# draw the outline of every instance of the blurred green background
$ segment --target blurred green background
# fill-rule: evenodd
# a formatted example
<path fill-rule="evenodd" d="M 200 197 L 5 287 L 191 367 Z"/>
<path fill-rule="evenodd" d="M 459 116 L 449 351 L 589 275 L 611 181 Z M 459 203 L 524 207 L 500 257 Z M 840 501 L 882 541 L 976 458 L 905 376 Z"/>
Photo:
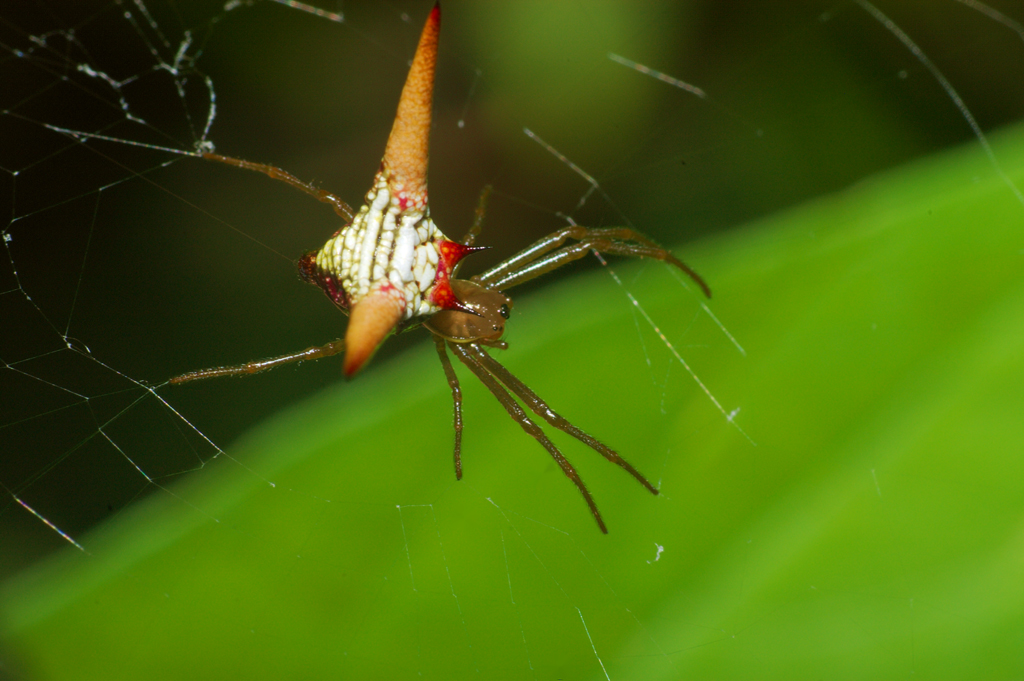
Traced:
<path fill-rule="evenodd" d="M 46 318 L 120 373 L 155 385 L 182 371 L 290 351 L 340 336 L 344 321 L 317 292 L 298 281 L 290 261 L 338 227 L 330 210 L 266 179 L 188 159 L 151 171 L 169 155 L 113 145 L 68 149 L 31 121 L 95 127 L 115 136 L 186 148 L 195 138 L 160 73 L 125 87 L 126 96 L 151 128 L 124 122 L 110 105 L 60 114 L 76 94 L 42 58 L 1 62 L 10 86 L 1 119 L 7 148 L 13 236 L 4 317 L 0 482 L 88 546 L 83 557 L 13 503 L 0 512 L 5 573 L 56 550 L 57 560 L 5 584 L 5 663 L 12 674 L 47 677 L 280 676 L 602 678 L 602 663 L 611 678 L 883 676 L 1007 677 L 1021 673 L 1019 491 L 1020 254 L 1024 211 L 971 138 L 971 129 L 923 66 L 856 4 L 698 3 L 444 3 L 431 168 L 432 215 L 454 237 L 468 225 L 481 186 L 495 185 L 483 242 L 495 245 L 464 270 L 496 261 L 572 218 L 587 225 L 631 224 L 669 245 L 711 282 L 714 310 L 748 351 L 740 355 L 663 267 L 612 264 L 756 445 L 730 426 L 648 329 L 610 278 L 587 263 L 518 297 L 504 362 L 574 422 L 609 442 L 663 487 L 657 500 L 580 446 L 563 443 L 591 486 L 613 534 L 601 537 L 569 482 L 467 376 L 466 480 L 456 485 L 450 470 L 450 405 L 441 373 L 422 333 L 392 340 L 367 374 L 344 386 L 329 362 L 263 376 L 159 392 L 213 441 L 225 447 L 259 423 L 261 429 L 165 494 L 141 478 L 98 428 L 163 486 L 210 460 L 214 451 L 142 391 L 64 350 Z M 264 2 L 223 16 L 209 36 L 197 27 L 198 67 L 216 84 L 217 112 L 211 136 L 220 152 L 278 164 L 357 203 L 376 167 L 427 3 L 348 5 L 340 26 Z M 1021 38 L 957 2 L 880 4 L 943 70 L 986 131 L 1021 118 Z M 142 74 L 152 59 L 118 17 L 118 5 L 51 5 L 48 18 L 6 17 L 20 27 L 61 17 L 109 73 Z M 218 6 L 151 4 L 159 25 L 202 27 Z M 616 53 L 704 88 L 705 101 L 613 62 Z M 598 180 L 599 193 L 521 132 L 527 126 Z M 963 143 L 968 147 L 898 174 L 863 179 Z M 1019 179 L 1019 138 L 996 147 L 999 161 Z M 764 217 L 830 192 L 842 192 L 779 218 Z M 185 98 L 201 127 L 202 88 Z M 44 392 L 24 375 L 47 378 L 66 390 Z M 130 176 L 126 168 L 149 173 L 98 192 L 95 187 Z"/>

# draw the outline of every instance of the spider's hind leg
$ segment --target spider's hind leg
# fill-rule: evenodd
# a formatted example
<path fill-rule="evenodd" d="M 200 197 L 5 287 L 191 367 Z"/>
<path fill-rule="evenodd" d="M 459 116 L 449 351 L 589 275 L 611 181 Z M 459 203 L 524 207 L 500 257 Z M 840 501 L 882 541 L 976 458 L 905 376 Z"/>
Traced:
<path fill-rule="evenodd" d="M 169 384 L 179 384 L 212 378 L 245 376 L 273 369 L 284 364 L 324 358 L 344 352 L 345 344 L 343 338 L 328 343 L 322 346 L 314 346 L 298 352 L 267 359 L 252 361 L 240 365 L 202 369 L 177 376 L 168 380 Z"/>
<path fill-rule="evenodd" d="M 273 179 L 284 182 L 301 191 L 315 197 L 320 201 L 332 205 L 336 213 L 349 223 L 353 220 L 356 214 L 354 210 L 337 195 L 300 180 L 290 173 L 278 167 L 225 156 L 210 152 L 199 154 L 204 159 L 266 174 Z"/>
<path fill-rule="evenodd" d="M 484 217 L 486 212 L 487 204 L 490 195 L 493 189 L 492 185 L 486 185 L 482 190 L 478 200 L 478 204 L 475 210 L 473 224 L 462 241 L 462 245 L 471 246 L 474 244 L 476 237 L 480 234 Z"/>

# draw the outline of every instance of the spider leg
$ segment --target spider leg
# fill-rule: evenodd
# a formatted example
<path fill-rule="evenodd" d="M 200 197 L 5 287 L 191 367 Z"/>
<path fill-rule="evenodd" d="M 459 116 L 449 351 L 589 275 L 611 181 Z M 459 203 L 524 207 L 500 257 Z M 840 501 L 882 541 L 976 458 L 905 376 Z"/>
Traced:
<path fill-rule="evenodd" d="M 677 267 L 699 285 L 707 297 L 712 296 L 709 287 L 696 272 L 669 252 L 634 230 L 627 228 L 606 228 L 594 229 L 577 226 L 568 226 L 536 242 L 522 251 L 482 274 L 475 276 L 473 280 L 492 288 L 503 290 L 530 280 L 582 257 L 592 250 L 605 253 L 634 257 L 646 257 L 661 260 Z M 578 242 L 568 246 L 561 246 L 570 237 Z"/>
<path fill-rule="evenodd" d="M 348 204 L 336 195 L 304 182 L 282 169 L 270 165 L 257 163 L 212 153 L 202 153 L 202 158 L 238 167 L 263 173 L 276 180 L 282 181 L 297 189 L 313 196 L 322 202 L 330 204 L 334 207 L 335 212 L 348 223 L 352 221 L 356 214 Z"/>
<path fill-rule="evenodd" d="M 675 266 L 697 283 L 705 294 L 710 298 L 710 290 L 700 276 L 690 268 L 667 251 L 660 248 L 608 240 L 601 238 L 587 238 L 581 241 L 546 254 L 521 268 L 507 273 L 489 286 L 502 290 L 526 282 L 573 261 L 583 257 L 592 250 L 597 252 L 634 257 L 646 257 L 661 260 Z"/>
<path fill-rule="evenodd" d="M 318 347 L 311 347 L 301 351 L 267 359 L 254 361 L 239 365 L 233 366 L 208 368 L 187 373 L 170 379 L 168 383 L 179 384 L 199 380 L 231 376 L 245 376 L 269 370 L 288 363 L 309 360 L 313 360 L 331 356 L 344 352 L 345 346 L 344 341 L 339 339 Z"/>
<path fill-rule="evenodd" d="M 608 228 L 592 229 L 577 225 L 568 225 L 544 237 L 487 271 L 477 276 L 481 282 L 491 284 L 497 279 L 536 259 L 542 255 L 560 246 L 569 238 L 580 240 L 590 236 L 603 236 L 607 238 L 616 238 L 636 241 L 645 245 L 656 247 L 658 246 L 643 235 L 628 228 Z"/>
<path fill-rule="evenodd" d="M 499 362 L 480 348 L 473 346 L 466 350 L 473 353 L 478 361 L 509 390 L 516 395 L 533 411 L 553 426 L 574 437 L 599 453 L 609 461 L 616 464 L 628 472 L 649 491 L 655 495 L 659 494 L 658 490 L 639 472 L 613 450 L 580 429 L 555 412 L 534 392 Z"/>
<path fill-rule="evenodd" d="M 454 454 L 454 462 L 457 481 L 462 479 L 461 448 L 461 440 L 463 428 L 462 409 L 462 395 L 460 385 L 445 348 L 445 340 L 438 336 L 434 336 L 437 351 L 452 394 L 454 406 L 454 429 L 455 433 Z"/>
<path fill-rule="evenodd" d="M 476 238 L 481 233 L 483 219 L 485 214 L 488 200 L 493 188 L 491 185 L 486 185 L 482 190 L 478 200 L 478 204 L 474 214 L 474 220 L 471 227 L 461 242 L 467 246 L 472 246 Z"/>
<path fill-rule="evenodd" d="M 469 348 L 476 348 L 475 343 L 461 344 L 449 342 L 448 346 L 452 351 L 477 377 L 492 393 L 516 422 L 545 448 L 569 479 L 575 484 L 585 500 L 601 531 L 607 535 L 608 531 L 593 499 L 579 475 L 558 449 L 529 417 L 503 386 L 498 381 L 480 362 L 478 358 Z"/>

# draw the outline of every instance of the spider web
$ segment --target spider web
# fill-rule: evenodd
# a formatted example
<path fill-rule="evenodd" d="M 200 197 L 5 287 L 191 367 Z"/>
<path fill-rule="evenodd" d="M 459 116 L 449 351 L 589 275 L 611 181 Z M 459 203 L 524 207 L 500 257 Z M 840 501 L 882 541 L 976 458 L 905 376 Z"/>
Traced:
<path fill-rule="evenodd" d="M 465 480 L 456 484 L 450 469 L 450 400 L 423 333 L 392 339 L 359 380 L 340 387 L 336 362 L 310 363 L 247 379 L 173 388 L 165 381 L 185 371 L 281 354 L 339 337 L 345 321 L 294 274 L 294 259 L 338 228 L 332 211 L 285 186 L 192 157 L 204 149 L 280 166 L 357 204 L 376 168 L 427 3 L 355 4 L 324 10 L 292 2 L 179 3 L 106 1 L 41 2 L 0 10 L 1 174 L 6 219 L 0 293 L 0 577 L 71 562 L 87 575 L 113 563 L 156 608 L 153 630 L 140 629 L 133 644 L 156 660 L 199 643 L 177 629 L 211 619 L 240 655 L 304 637 L 336 642 L 331 650 L 279 655 L 266 670 L 357 673 L 394 664 L 392 677 L 675 678 L 684 675 L 694 651 L 715 645 L 738 655 L 771 643 L 773 609 L 736 607 L 750 588 L 771 577 L 760 561 L 775 549 L 739 520 L 729 543 L 709 548 L 701 527 L 731 517 L 729 507 L 693 507 L 685 501 L 722 442 L 742 443 L 727 463 L 749 480 L 767 471 L 742 392 L 717 387 L 729 372 L 745 372 L 752 353 L 736 323 L 662 265 L 598 259 L 522 288 L 502 361 L 575 423 L 598 434 L 631 432 L 614 421 L 652 413 L 663 433 L 617 445 L 663 492 L 652 499 L 563 439 L 555 439 L 591 485 L 613 534 L 600 537 L 577 494 L 514 424 L 486 418 L 499 407 L 466 374 Z M 979 136 L 996 172 L 1016 191 L 983 135 L 1021 117 L 1020 32 L 1013 8 L 970 1 L 922 16 L 913 8 L 856 3 L 748 4 L 741 11 L 712 4 L 652 5 L 647 16 L 610 5 L 591 17 L 579 7 L 504 9 L 445 3 L 431 163 L 431 206 L 436 220 L 454 238 L 468 225 L 482 185 L 495 187 L 481 241 L 494 247 L 465 267 L 482 269 L 568 222 L 593 226 L 630 225 L 668 245 L 704 275 L 706 251 L 679 246 L 851 184 L 868 175 Z M 640 606 L 642 587 L 667 578 L 656 569 L 687 554 L 729 576 L 683 598 L 689 613 L 674 629 L 665 610 Z M 152 545 L 195 542 L 197 562 L 163 567 L 146 558 L 123 564 L 116 530 L 166 506 L 175 510 L 145 532 Z M 580 280 L 616 313 L 587 319 L 548 290 L 573 292 Z M 600 323 L 597 341 L 561 347 L 555 359 L 535 341 L 557 323 L 567 336 Z M 893 606 L 894 647 L 913 664 L 914 606 Z M 251 563 L 282 580 L 259 588 L 226 575 Z M 280 420 L 283 412 L 304 423 L 300 447 Z M 331 475 L 293 452 L 339 460 Z M 211 612 L 205 599 L 227 592 L 232 612 Z M 1 669 L 14 675 L 39 663 L 11 658 Z M 298 586 L 322 582 L 326 608 Z M 682 534 L 656 518 L 691 516 Z M 109 631 L 136 626 L 111 608 Z M 787 614 L 806 605 L 796 592 L 782 598 Z M 80 640 L 68 633 L 56 646 L 72 655 Z M 239 510 L 230 499 L 244 494 L 257 512 Z"/>

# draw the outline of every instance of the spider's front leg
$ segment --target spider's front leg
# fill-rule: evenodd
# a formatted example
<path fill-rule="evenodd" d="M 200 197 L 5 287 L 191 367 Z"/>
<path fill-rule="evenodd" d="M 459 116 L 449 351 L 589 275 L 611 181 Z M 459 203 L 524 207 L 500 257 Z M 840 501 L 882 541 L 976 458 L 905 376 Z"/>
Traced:
<path fill-rule="evenodd" d="M 540 240 L 487 271 L 471 278 L 484 286 L 503 290 L 530 280 L 580 258 L 592 250 L 604 253 L 633 257 L 643 257 L 657 259 L 675 266 L 698 284 L 707 297 L 711 297 L 710 288 L 696 272 L 669 252 L 632 228 L 589 228 L 573 225 L 561 229 Z M 578 243 L 562 246 L 570 238 Z"/>
<path fill-rule="evenodd" d="M 588 489 L 574 468 L 538 426 L 524 411 L 508 391 L 488 370 L 480 361 L 479 354 L 487 354 L 475 343 L 462 343 L 448 342 L 448 346 L 452 351 L 477 377 L 492 393 L 513 419 L 545 448 L 568 478 L 574 483 L 583 497 L 602 532 L 607 534 L 608 530 Z"/>
<path fill-rule="evenodd" d="M 629 473 L 654 495 L 659 492 L 645 477 L 613 450 L 571 423 L 548 406 L 546 402 L 481 347 L 486 346 L 504 349 L 508 346 L 501 339 L 512 301 L 502 293 L 472 281 L 452 279 L 452 290 L 463 304 L 464 310 L 441 310 L 422 323 L 434 336 L 438 354 L 453 396 L 455 440 L 454 457 L 457 477 L 461 478 L 462 395 L 460 386 L 447 354 L 447 349 L 457 356 L 492 393 L 513 419 L 545 448 L 566 475 L 576 485 L 603 532 L 607 533 L 607 529 L 593 499 L 579 475 L 558 449 L 516 401 L 516 396 L 531 410 L 551 425 L 574 437 Z"/>
<path fill-rule="evenodd" d="M 462 395 L 459 382 L 446 351 L 446 341 L 441 336 L 434 336 L 437 351 L 453 397 L 454 409 L 453 425 L 455 434 L 454 449 L 454 463 L 457 481 L 462 479 L 461 448 L 461 441 L 463 428 L 462 407 Z"/>
<path fill-rule="evenodd" d="M 659 491 L 636 469 L 613 450 L 568 421 L 553 410 L 533 391 L 499 362 L 481 348 L 474 344 L 470 350 L 480 364 L 519 398 L 533 411 L 553 426 L 574 437 L 599 453 L 609 461 L 623 468 L 653 494 L 658 495 Z"/>
<path fill-rule="evenodd" d="M 452 279 L 450 283 L 453 292 L 461 302 L 462 309 L 439 311 L 423 322 L 423 326 L 433 334 L 438 354 L 452 393 L 454 408 L 453 422 L 455 431 L 454 460 L 457 479 L 462 478 L 461 449 L 461 439 L 463 427 L 462 412 L 462 395 L 459 382 L 446 352 L 446 341 L 453 341 L 457 343 L 479 342 L 503 349 L 507 348 L 507 344 L 500 340 L 512 301 L 499 292 L 487 289 L 467 280 Z"/>

